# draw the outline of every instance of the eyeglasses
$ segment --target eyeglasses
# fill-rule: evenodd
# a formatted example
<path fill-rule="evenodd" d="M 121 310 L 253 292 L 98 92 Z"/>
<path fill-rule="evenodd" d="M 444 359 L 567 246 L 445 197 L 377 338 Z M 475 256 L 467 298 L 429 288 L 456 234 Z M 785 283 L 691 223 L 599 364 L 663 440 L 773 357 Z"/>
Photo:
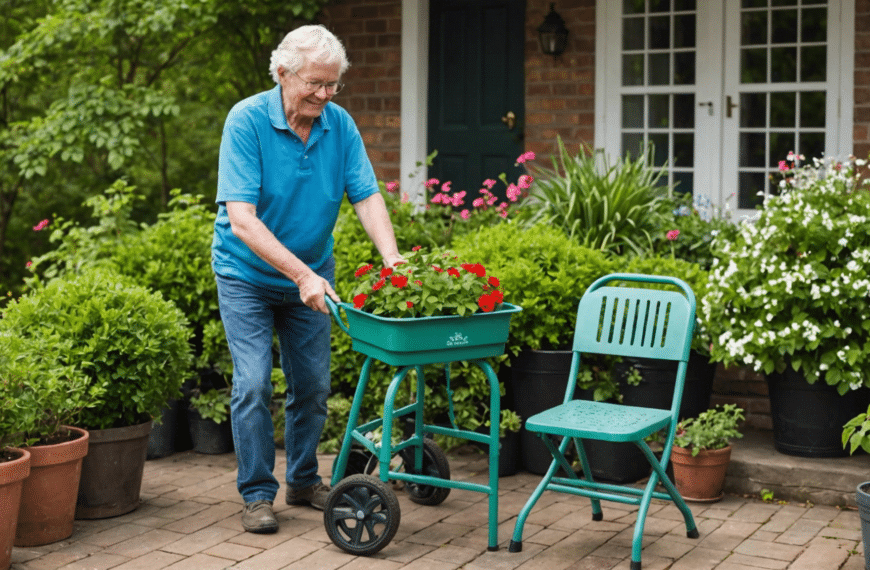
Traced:
<path fill-rule="evenodd" d="M 306 80 L 301 77 L 294 71 L 290 70 L 293 74 L 303 82 L 310 93 L 315 93 L 322 88 L 324 89 L 327 95 L 334 95 L 340 92 L 344 86 L 344 84 L 340 82 L 328 82 L 324 83 L 320 82 L 311 82 Z"/>

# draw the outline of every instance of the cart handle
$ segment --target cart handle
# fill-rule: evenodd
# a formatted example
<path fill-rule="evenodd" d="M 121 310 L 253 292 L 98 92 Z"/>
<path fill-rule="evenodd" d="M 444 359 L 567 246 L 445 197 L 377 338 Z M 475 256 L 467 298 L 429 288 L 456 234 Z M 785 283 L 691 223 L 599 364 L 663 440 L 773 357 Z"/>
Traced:
<path fill-rule="evenodd" d="M 343 331 L 350 335 L 349 327 L 345 323 L 340 314 L 340 306 L 333 301 L 329 296 L 325 296 L 325 300 L 327 305 L 335 320 Z"/>

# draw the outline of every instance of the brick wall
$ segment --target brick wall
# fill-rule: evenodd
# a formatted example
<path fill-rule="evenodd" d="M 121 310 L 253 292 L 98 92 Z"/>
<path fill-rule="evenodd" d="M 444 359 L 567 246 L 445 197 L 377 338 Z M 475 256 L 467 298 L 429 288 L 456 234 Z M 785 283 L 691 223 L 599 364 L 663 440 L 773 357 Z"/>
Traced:
<path fill-rule="evenodd" d="M 854 94 L 854 127 L 853 136 L 855 157 L 866 158 L 870 152 L 870 0 L 855 0 L 855 53 Z"/>
<path fill-rule="evenodd" d="M 560 136 L 572 152 L 576 152 L 583 143 L 592 146 L 594 141 L 595 17 L 595 0 L 563 0 L 557 3 L 556 11 L 564 20 L 569 33 L 567 48 L 563 54 L 556 58 L 542 54 L 539 47 L 537 29 L 549 11 L 549 1 L 528 0 L 526 15 L 525 75 L 526 79 L 526 149 L 545 157 L 557 150 L 556 137 Z"/>
<path fill-rule="evenodd" d="M 330 3 L 324 10 L 320 21 L 341 39 L 345 45 L 351 65 L 344 77 L 345 88 L 334 101 L 349 111 L 359 128 L 379 180 L 399 179 L 401 55 L 401 0 L 338 0 Z"/>

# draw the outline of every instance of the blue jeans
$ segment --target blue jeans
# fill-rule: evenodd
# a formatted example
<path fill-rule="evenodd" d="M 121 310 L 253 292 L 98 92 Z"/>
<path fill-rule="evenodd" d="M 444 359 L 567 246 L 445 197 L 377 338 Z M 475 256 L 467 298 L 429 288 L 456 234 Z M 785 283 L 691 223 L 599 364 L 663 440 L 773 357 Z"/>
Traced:
<path fill-rule="evenodd" d="M 285 420 L 286 482 L 293 489 L 303 489 L 320 482 L 316 452 L 327 415 L 326 401 L 330 391 L 330 316 L 310 309 L 302 303 L 298 293 L 283 293 L 261 288 L 239 280 L 217 275 L 220 312 L 234 365 L 231 407 L 232 429 L 238 464 L 237 488 L 246 503 L 259 500 L 274 500 L 280 485 L 273 475 L 275 460 L 274 429 L 269 407 L 272 395 L 271 373 L 273 366 L 273 330 L 277 332 L 280 350 L 280 364 L 286 378 Z M 321 275 L 334 285 L 334 260 Z"/>

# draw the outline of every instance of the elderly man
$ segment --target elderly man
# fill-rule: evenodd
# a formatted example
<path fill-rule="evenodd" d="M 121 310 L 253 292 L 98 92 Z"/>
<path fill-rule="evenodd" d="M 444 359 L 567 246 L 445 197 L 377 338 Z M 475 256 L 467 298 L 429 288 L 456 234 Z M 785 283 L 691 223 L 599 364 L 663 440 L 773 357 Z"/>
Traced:
<path fill-rule="evenodd" d="M 273 330 L 278 334 L 281 367 L 286 378 L 286 503 L 308 504 L 321 510 L 329 490 L 318 474 L 316 451 L 326 417 L 326 401 L 329 393 L 330 319 L 324 295 L 339 301 L 334 288 L 333 231 L 343 196 L 347 196 L 362 224 L 388 267 L 400 261 L 390 220 L 358 130 L 347 112 L 330 101 L 342 88 L 341 78 L 349 63 L 341 42 L 322 26 L 303 26 L 289 33 L 272 54 L 270 72 L 278 86 L 235 104 L 226 121 L 220 151 L 217 200 L 219 205 L 212 249 L 221 314 L 233 360 L 232 427 L 238 465 L 237 487 L 245 503 L 241 521 L 246 532 L 275 533 L 279 525 L 271 507 L 280 485 L 273 475 L 275 452 L 272 421 L 270 413 Z"/>

